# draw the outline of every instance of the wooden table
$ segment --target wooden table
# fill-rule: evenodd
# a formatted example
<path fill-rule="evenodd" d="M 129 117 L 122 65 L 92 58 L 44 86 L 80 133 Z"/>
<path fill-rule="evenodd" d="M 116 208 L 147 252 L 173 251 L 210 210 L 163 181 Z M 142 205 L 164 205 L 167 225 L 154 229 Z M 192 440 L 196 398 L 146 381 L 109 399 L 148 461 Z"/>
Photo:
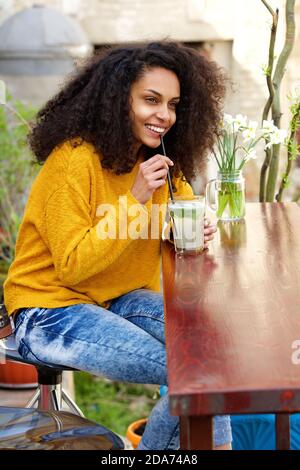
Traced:
<path fill-rule="evenodd" d="M 233 223 L 218 223 L 218 231 L 208 251 L 196 256 L 175 255 L 173 244 L 166 241 L 162 243 L 163 277 L 166 320 L 166 332 L 169 388 L 171 414 L 181 416 L 181 449 L 212 449 L 212 416 L 222 414 L 276 413 L 277 448 L 286 449 L 290 447 L 289 414 L 300 410 L 300 208 L 294 203 L 249 203 L 246 209 L 246 220 Z"/>

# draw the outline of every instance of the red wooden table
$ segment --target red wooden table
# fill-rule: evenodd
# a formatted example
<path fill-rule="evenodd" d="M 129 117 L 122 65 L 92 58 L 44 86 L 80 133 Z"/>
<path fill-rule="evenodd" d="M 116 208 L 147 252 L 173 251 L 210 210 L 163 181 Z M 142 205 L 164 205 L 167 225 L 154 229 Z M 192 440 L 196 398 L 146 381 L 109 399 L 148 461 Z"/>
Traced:
<path fill-rule="evenodd" d="M 232 223 L 218 223 L 218 231 L 208 251 L 196 256 L 175 255 L 173 244 L 166 241 L 162 244 L 163 275 L 165 306 L 169 391 L 171 413 L 181 417 L 181 449 L 212 449 L 212 416 L 221 414 L 276 413 L 277 448 L 289 448 L 289 413 L 300 411 L 300 208 L 294 203 L 267 204 L 249 203 L 246 209 L 247 215 L 244 221 Z"/>

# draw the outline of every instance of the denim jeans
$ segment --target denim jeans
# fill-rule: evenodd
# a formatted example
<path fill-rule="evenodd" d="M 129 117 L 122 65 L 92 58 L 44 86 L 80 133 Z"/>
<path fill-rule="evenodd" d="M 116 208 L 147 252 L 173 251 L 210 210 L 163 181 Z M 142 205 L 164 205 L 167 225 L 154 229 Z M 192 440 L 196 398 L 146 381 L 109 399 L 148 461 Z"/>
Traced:
<path fill-rule="evenodd" d="M 92 304 L 80 304 L 57 308 L 28 308 L 21 311 L 17 317 L 15 335 L 20 354 L 24 357 L 39 363 L 62 365 L 104 376 L 113 380 L 150 384 L 167 385 L 167 377 L 164 323 L 164 308 L 162 295 L 145 289 L 138 289 L 113 300 L 108 310 Z M 157 403 L 149 418 L 138 449 L 153 450 L 178 449 L 179 445 L 179 418 L 169 414 L 168 395 L 164 395 Z M 214 420 L 214 445 L 221 445 L 231 441 L 230 416 L 216 416 Z"/>

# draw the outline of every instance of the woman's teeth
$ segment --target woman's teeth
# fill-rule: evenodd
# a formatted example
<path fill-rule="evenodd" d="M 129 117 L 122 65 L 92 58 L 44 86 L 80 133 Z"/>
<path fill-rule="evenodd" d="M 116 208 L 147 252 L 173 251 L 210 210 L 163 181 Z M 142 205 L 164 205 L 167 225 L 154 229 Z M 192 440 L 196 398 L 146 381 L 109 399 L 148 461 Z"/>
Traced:
<path fill-rule="evenodd" d="M 160 134 L 164 132 L 165 130 L 165 128 L 158 127 L 154 126 L 146 125 L 146 127 L 152 131 L 157 132 L 155 133 L 160 133 Z"/>

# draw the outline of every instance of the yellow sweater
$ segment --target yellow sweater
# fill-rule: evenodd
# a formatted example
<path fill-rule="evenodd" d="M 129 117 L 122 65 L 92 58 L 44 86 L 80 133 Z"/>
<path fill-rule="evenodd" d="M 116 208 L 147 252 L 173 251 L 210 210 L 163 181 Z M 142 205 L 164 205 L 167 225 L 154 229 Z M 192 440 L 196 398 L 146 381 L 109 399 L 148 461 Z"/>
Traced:
<path fill-rule="evenodd" d="M 115 175 L 112 171 L 102 168 L 98 155 L 92 145 L 85 143 L 74 148 L 67 142 L 55 148 L 45 162 L 32 186 L 16 244 L 16 256 L 9 270 L 8 277 L 4 285 L 4 299 L 9 314 L 19 308 L 33 307 L 54 308 L 81 303 L 97 304 L 107 308 L 111 300 L 123 294 L 138 288 L 146 288 L 158 291 L 160 284 L 160 237 L 153 238 L 131 237 L 124 236 L 125 223 L 133 234 L 140 230 L 143 237 L 148 230 L 150 234 L 150 215 L 154 204 L 166 204 L 168 196 L 167 184 L 155 191 L 151 200 L 144 205 L 138 203 L 130 191 L 138 171 L 140 160 L 129 174 Z M 186 183 L 176 178 L 177 194 L 191 194 L 193 189 Z M 101 209 L 103 203 L 110 204 L 113 211 L 108 212 Z M 105 238 L 102 231 L 112 229 L 111 238 Z M 160 220 L 159 235 L 162 228 Z"/>

